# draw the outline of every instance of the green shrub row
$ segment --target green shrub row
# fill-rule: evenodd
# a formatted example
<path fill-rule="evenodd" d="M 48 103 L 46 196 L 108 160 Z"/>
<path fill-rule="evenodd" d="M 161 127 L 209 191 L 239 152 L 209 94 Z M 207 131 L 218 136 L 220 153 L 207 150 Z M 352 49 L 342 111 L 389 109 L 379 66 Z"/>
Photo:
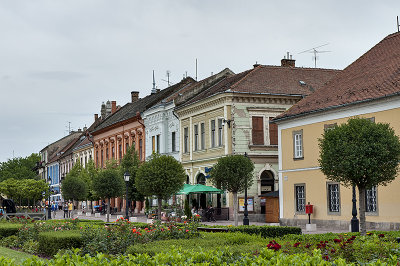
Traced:
<path fill-rule="evenodd" d="M 14 235 L 18 235 L 18 231 L 22 226 L 22 224 L 8 223 L 0 223 L 0 238 L 8 237 L 9 236 Z"/>
<path fill-rule="evenodd" d="M 324 261 L 321 251 L 315 250 L 311 255 L 307 254 L 287 254 L 280 252 L 275 252 L 269 249 L 262 249 L 257 257 L 251 254 L 243 254 L 239 256 L 235 256 L 231 253 L 227 251 L 214 252 L 212 251 L 188 252 L 174 249 L 167 253 L 160 253 L 152 257 L 145 254 L 134 256 L 120 256 L 111 258 L 102 254 L 98 254 L 93 257 L 79 255 L 79 250 L 58 255 L 54 259 L 47 261 L 40 260 L 37 258 L 30 258 L 25 260 L 21 265 L 91 265 L 95 266 L 120 265 L 193 265 L 284 265 L 336 265 L 340 266 L 349 265 L 356 265 L 347 263 L 342 259 L 337 259 L 333 261 Z M 383 263 L 379 260 L 364 265 L 396 265 L 398 257 L 394 256 Z M 17 265 L 12 259 L 5 259 L 0 257 L 0 265 Z"/>
<path fill-rule="evenodd" d="M 39 253 L 48 256 L 52 256 L 56 254 L 60 250 L 76 248 L 80 248 L 82 245 L 82 238 L 81 234 L 79 230 L 70 230 L 66 231 L 44 232 L 39 233 L 38 238 L 39 245 L 38 250 L 39 248 Z"/>
<path fill-rule="evenodd" d="M 240 232 L 248 234 L 256 235 L 260 235 L 265 238 L 270 237 L 281 237 L 285 235 L 291 234 L 300 235 L 302 234 L 301 228 L 297 227 L 279 226 L 267 226 L 269 225 L 261 226 L 254 225 L 246 226 L 248 225 L 230 226 L 219 226 L 203 225 L 202 223 L 201 227 L 212 228 L 224 228 L 228 229 L 228 232 Z"/>

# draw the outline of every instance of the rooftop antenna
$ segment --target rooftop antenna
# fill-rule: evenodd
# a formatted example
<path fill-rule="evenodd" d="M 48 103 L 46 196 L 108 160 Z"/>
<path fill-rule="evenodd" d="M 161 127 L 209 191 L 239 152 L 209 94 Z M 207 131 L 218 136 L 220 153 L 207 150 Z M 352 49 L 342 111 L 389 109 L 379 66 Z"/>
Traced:
<path fill-rule="evenodd" d="M 153 87 L 151 91 L 151 94 L 155 94 L 157 92 L 155 84 L 155 80 L 154 71 L 153 69 Z"/>
<path fill-rule="evenodd" d="M 197 82 L 197 57 L 196 60 L 196 79 L 195 79 Z"/>
<path fill-rule="evenodd" d="M 170 75 L 171 71 L 169 70 L 167 70 L 166 73 L 167 78 L 168 88 L 170 85 Z"/>
<path fill-rule="evenodd" d="M 297 54 L 306 53 L 313 53 L 314 55 L 312 59 L 314 60 L 314 63 L 316 69 L 317 63 L 317 57 L 318 59 L 317 54 L 319 53 L 332 52 L 330 51 L 324 51 L 318 50 L 316 49 L 327 45 L 330 43 L 325 43 L 327 44 L 322 45 L 306 50 L 299 53 Z"/>
<path fill-rule="evenodd" d="M 399 18 L 397 15 L 397 29 L 399 33 L 400 31 L 400 26 L 399 22 Z"/>

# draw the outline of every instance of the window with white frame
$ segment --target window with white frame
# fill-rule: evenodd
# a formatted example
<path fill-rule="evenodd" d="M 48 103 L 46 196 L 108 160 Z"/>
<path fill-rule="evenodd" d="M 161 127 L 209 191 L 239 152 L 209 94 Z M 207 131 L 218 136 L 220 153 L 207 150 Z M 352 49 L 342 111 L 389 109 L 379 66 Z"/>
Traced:
<path fill-rule="evenodd" d="M 198 125 L 194 125 L 194 150 L 196 151 L 198 150 L 199 138 Z"/>
<path fill-rule="evenodd" d="M 305 204 L 306 200 L 305 195 L 305 185 L 303 184 L 296 184 L 295 187 L 295 204 L 296 212 L 303 213 L 305 212 Z"/>
<path fill-rule="evenodd" d="M 339 184 L 335 183 L 328 183 L 327 189 L 328 195 L 328 211 L 333 213 L 340 212 L 340 199 Z"/>
<path fill-rule="evenodd" d="M 304 157 L 303 144 L 303 131 L 301 130 L 297 131 L 294 131 L 293 134 L 293 139 L 294 157 L 296 159 L 302 158 Z"/>
<path fill-rule="evenodd" d="M 218 146 L 223 146 L 223 132 L 222 119 L 218 119 Z"/>
<path fill-rule="evenodd" d="M 204 150 L 205 148 L 205 124 L 204 122 L 200 124 L 201 138 L 201 149 Z"/>
<path fill-rule="evenodd" d="M 189 151 L 188 147 L 189 143 L 187 142 L 189 142 L 188 137 L 189 139 L 188 132 L 188 128 L 186 128 L 188 127 L 184 128 L 184 153 L 188 153 Z"/>
<path fill-rule="evenodd" d="M 377 193 L 376 186 L 375 186 L 370 189 L 367 189 L 366 192 L 366 212 L 376 212 L 377 210 Z"/>
<path fill-rule="evenodd" d="M 216 140 L 215 142 L 216 138 L 215 133 L 216 133 L 215 130 L 216 132 L 215 124 L 215 120 L 211 120 L 211 145 L 212 149 L 214 147 L 216 147 Z"/>

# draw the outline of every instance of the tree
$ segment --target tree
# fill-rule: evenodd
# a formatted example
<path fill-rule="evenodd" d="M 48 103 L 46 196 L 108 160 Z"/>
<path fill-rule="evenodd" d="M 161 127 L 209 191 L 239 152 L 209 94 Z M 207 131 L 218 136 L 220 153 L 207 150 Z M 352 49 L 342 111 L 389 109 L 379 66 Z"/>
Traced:
<path fill-rule="evenodd" d="M 158 200 L 158 219 L 161 219 L 162 200 L 170 198 L 170 197 L 181 189 L 186 179 L 186 175 L 184 170 L 182 164 L 171 156 L 165 155 L 161 155 L 157 153 L 153 153 L 150 160 L 142 164 L 138 169 L 135 182 L 139 192 L 146 196 L 156 196 Z"/>
<path fill-rule="evenodd" d="M 218 188 L 221 188 L 228 191 L 232 193 L 233 197 L 234 219 L 235 226 L 239 225 L 238 224 L 238 201 L 237 194 L 243 192 L 247 188 L 251 187 L 253 183 L 253 178 L 254 164 L 249 158 L 242 155 L 229 155 L 225 157 L 221 157 L 218 161 L 213 167 L 210 173 L 211 182 Z"/>
<path fill-rule="evenodd" d="M 82 166 L 78 160 L 71 170 L 66 176 L 61 185 L 63 198 L 71 200 L 76 200 L 78 201 L 87 199 L 88 189 L 87 180 L 85 170 Z"/>
<path fill-rule="evenodd" d="M 16 202 L 19 202 L 20 207 L 22 200 L 27 200 L 27 205 L 30 205 L 30 200 L 33 200 L 33 204 L 36 200 L 41 198 L 44 191 L 48 197 L 48 184 L 43 180 L 26 179 L 20 180 L 16 180 L 12 178 L 4 180 L 0 184 L 0 192 Z"/>
<path fill-rule="evenodd" d="M 33 153 L 29 156 L 24 158 L 19 157 L 17 158 L 10 159 L 6 162 L 0 162 L 0 182 L 9 178 L 13 178 L 17 180 L 24 179 L 39 179 L 39 178 L 35 170 L 34 170 L 40 160 L 40 155 Z"/>
<path fill-rule="evenodd" d="M 398 171 L 398 164 L 400 157 L 400 142 L 394 131 L 388 124 L 376 123 L 368 119 L 356 118 L 351 118 L 347 123 L 337 126 L 332 129 L 325 131 L 323 135 L 319 140 L 320 154 L 319 163 L 322 172 L 326 175 L 327 179 L 338 182 L 347 187 L 354 185 L 358 188 L 359 196 L 359 203 L 360 227 L 362 235 L 366 235 L 365 216 L 365 209 L 366 189 L 370 189 L 375 186 L 386 185 L 395 179 Z"/>
<path fill-rule="evenodd" d="M 115 161 L 108 161 L 105 169 L 101 169 L 98 174 L 93 181 L 93 190 L 97 196 L 103 199 L 108 199 L 107 214 L 107 222 L 109 222 L 110 210 L 110 199 L 116 197 L 123 196 L 125 186 L 123 177 L 120 175 L 120 171 Z"/>
<path fill-rule="evenodd" d="M 144 200 L 144 196 L 138 191 L 135 182 L 136 176 L 140 165 L 140 161 L 137 153 L 135 150 L 133 145 L 129 147 L 126 153 L 122 159 L 120 168 L 121 170 L 121 176 L 123 176 L 125 172 L 129 172 L 130 176 L 130 179 L 128 183 L 128 189 L 129 199 L 135 201 L 142 201 Z"/>

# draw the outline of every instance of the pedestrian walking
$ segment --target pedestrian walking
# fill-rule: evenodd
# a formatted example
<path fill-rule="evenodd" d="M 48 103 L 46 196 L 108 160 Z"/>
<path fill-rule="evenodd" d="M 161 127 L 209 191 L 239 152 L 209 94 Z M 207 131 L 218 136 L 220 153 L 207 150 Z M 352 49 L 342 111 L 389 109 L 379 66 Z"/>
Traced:
<path fill-rule="evenodd" d="M 57 207 L 54 201 L 53 201 L 51 206 L 51 210 L 53 215 L 52 214 L 53 218 L 54 219 L 56 215 Z"/>
<path fill-rule="evenodd" d="M 64 214 L 64 218 L 68 218 L 68 205 L 66 201 L 65 201 L 63 205 Z"/>
<path fill-rule="evenodd" d="M 69 201 L 68 206 L 68 218 L 72 218 L 72 217 L 73 203 L 72 205 L 71 201 Z"/>

